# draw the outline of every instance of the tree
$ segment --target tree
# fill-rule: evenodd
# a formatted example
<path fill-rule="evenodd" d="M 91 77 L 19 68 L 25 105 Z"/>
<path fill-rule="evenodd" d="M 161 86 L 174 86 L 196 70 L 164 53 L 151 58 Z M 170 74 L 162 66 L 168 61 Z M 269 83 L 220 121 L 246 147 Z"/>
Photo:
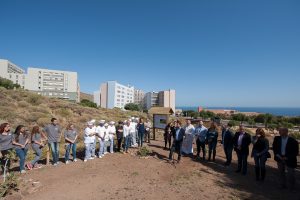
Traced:
<path fill-rule="evenodd" d="M 82 101 L 81 99 L 80 105 L 87 107 L 97 108 L 97 104 L 93 102 L 89 101 L 91 100 L 84 99 Z"/>
<path fill-rule="evenodd" d="M 5 87 L 3 88 L 9 89 L 20 88 L 20 85 L 19 84 L 15 84 L 10 80 L 3 78 L 0 77 L 0 86 Z"/>
<path fill-rule="evenodd" d="M 140 106 L 140 105 L 133 103 L 129 103 L 127 104 L 126 104 L 124 108 L 125 108 L 125 110 L 137 111 L 141 111 L 142 110 Z"/>
<path fill-rule="evenodd" d="M 237 114 L 233 114 L 232 116 L 232 120 L 238 121 L 242 122 L 247 121 L 249 120 L 249 116 L 248 118 L 245 114 L 239 113 Z"/>

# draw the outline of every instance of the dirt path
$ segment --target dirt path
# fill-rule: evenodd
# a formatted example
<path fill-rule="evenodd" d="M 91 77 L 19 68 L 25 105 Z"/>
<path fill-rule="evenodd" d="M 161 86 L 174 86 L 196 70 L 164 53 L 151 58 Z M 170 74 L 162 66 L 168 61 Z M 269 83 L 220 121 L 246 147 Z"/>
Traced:
<path fill-rule="evenodd" d="M 252 158 L 249 167 L 249 172 L 247 176 L 243 176 L 234 172 L 236 168 L 236 162 L 231 166 L 226 168 L 220 164 L 224 162 L 224 155 L 220 146 L 218 149 L 218 155 L 216 163 L 212 163 L 195 161 L 188 157 L 184 157 L 182 163 L 175 165 L 167 163 L 166 159 L 169 152 L 161 148 L 163 142 L 157 141 L 153 141 L 150 147 L 154 152 L 155 155 L 145 159 L 129 154 L 124 155 L 117 153 L 108 155 L 101 159 L 97 159 L 84 163 L 80 160 L 79 162 L 68 165 L 62 164 L 57 167 L 48 166 L 41 169 L 32 171 L 22 177 L 22 187 L 20 193 L 8 197 L 7 199 L 53 200 L 68 199 L 76 200 L 85 199 L 131 199 L 135 200 L 144 199 L 189 199 L 193 200 L 204 199 L 274 199 L 300 200 L 300 196 L 299 187 L 297 192 L 291 193 L 287 190 L 282 190 L 278 189 L 276 169 L 273 167 L 269 167 L 267 177 L 265 183 L 258 183 L 254 180 L 253 165 Z M 297 171 L 297 177 L 298 183 L 300 183 L 299 174 Z M 270 160 L 268 164 L 274 166 L 274 162 Z"/>

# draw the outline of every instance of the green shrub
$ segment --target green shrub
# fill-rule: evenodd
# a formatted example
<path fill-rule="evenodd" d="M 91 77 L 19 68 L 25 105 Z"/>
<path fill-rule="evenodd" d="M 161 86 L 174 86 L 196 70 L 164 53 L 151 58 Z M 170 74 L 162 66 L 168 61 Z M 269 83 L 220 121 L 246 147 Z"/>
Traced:
<path fill-rule="evenodd" d="M 19 107 L 24 108 L 31 106 L 30 105 L 28 102 L 24 101 L 19 101 L 18 104 Z"/>
<path fill-rule="evenodd" d="M 29 95 L 26 99 L 27 102 L 33 105 L 38 105 L 42 103 L 42 96 L 41 96 L 37 94 L 33 94 Z"/>
<path fill-rule="evenodd" d="M 144 147 L 146 146 L 142 147 L 138 150 L 137 154 L 141 157 L 145 157 L 152 153 L 152 151 L 146 147 Z"/>
<path fill-rule="evenodd" d="M 18 191 L 19 190 L 18 188 L 18 184 L 19 186 L 18 180 L 15 174 L 14 173 L 10 173 L 6 178 L 5 182 L 0 185 L 0 197 L 2 198 L 6 196 L 8 194 L 14 191 Z"/>
<path fill-rule="evenodd" d="M 91 100 L 84 99 L 82 101 L 81 99 L 80 105 L 87 107 L 97 108 L 97 104 L 93 102 L 89 101 Z"/>
<path fill-rule="evenodd" d="M 0 77 L 0 86 L 5 88 L 8 89 L 20 88 L 20 85 L 19 84 L 15 84 L 10 80 L 3 78 Z"/>

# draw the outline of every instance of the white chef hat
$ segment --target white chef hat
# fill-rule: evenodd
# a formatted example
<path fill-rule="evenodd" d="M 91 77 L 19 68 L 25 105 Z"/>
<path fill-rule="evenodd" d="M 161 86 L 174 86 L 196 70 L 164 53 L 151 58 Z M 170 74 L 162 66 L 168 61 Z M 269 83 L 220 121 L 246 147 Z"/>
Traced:
<path fill-rule="evenodd" d="M 90 122 L 94 124 L 96 121 L 95 119 L 92 119 Z"/>
<path fill-rule="evenodd" d="M 131 117 L 131 120 L 134 120 L 135 118 L 136 117 Z"/>
<path fill-rule="evenodd" d="M 114 121 L 110 121 L 109 123 L 110 125 L 114 125 L 116 123 Z"/>
<path fill-rule="evenodd" d="M 105 123 L 104 126 L 107 127 L 108 125 L 108 123 Z"/>
<path fill-rule="evenodd" d="M 87 125 L 90 126 L 94 125 L 90 120 L 88 123 L 87 121 Z"/>
<path fill-rule="evenodd" d="M 132 120 L 130 119 L 126 121 L 132 122 Z"/>
<path fill-rule="evenodd" d="M 100 124 L 104 124 L 105 122 L 105 120 L 100 120 L 99 122 Z"/>

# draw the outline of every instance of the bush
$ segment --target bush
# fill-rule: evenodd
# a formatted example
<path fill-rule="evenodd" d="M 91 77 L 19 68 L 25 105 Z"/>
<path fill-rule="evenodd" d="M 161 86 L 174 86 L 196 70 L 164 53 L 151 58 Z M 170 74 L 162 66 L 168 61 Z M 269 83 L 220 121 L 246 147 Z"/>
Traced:
<path fill-rule="evenodd" d="M 295 133 L 290 133 L 289 136 L 290 136 L 297 140 L 300 140 L 300 133 L 298 132 L 293 132 Z"/>
<path fill-rule="evenodd" d="M 240 125 L 239 124 L 239 122 L 234 120 L 232 120 L 228 122 L 228 125 L 231 125 L 232 127 Z"/>
<path fill-rule="evenodd" d="M 127 103 L 129 104 L 126 104 L 124 108 L 126 109 L 124 110 L 137 111 L 141 111 L 142 110 L 140 106 L 140 105 L 132 103 Z"/>
<path fill-rule="evenodd" d="M 97 108 L 97 104 L 93 102 L 89 101 L 91 100 L 84 99 L 82 101 L 81 99 L 80 105 L 87 107 Z"/>
<path fill-rule="evenodd" d="M 13 173 L 9 173 L 11 174 L 6 177 L 6 181 L 0 185 L 0 196 L 1 198 L 5 197 L 5 196 L 13 191 L 17 191 L 19 190 L 18 188 L 18 184 L 19 186 L 18 181 L 16 175 Z"/>
<path fill-rule="evenodd" d="M 3 88 L 9 89 L 20 88 L 20 85 L 19 84 L 15 84 L 10 80 L 3 78 L 0 77 L 0 86 L 5 87 Z"/>
<path fill-rule="evenodd" d="M 27 102 L 33 105 L 38 105 L 42 103 L 42 97 L 40 95 L 36 94 L 33 94 L 29 95 L 26 99 Z"/>
<path fill-rule="evenodd" d="M 141 157 L 145 157 L 152 153 L 152 151 L 146 147 L 144 147 L 146 146 L 142 147 L 138 150 L 137 154 Z"/>
<path fill-rule="evenodd" d="M 30 106 L 31 105 L 27 102 L 25 101 L 22 101 L 18 102 L 19 107 L 25 108 Z"/>

